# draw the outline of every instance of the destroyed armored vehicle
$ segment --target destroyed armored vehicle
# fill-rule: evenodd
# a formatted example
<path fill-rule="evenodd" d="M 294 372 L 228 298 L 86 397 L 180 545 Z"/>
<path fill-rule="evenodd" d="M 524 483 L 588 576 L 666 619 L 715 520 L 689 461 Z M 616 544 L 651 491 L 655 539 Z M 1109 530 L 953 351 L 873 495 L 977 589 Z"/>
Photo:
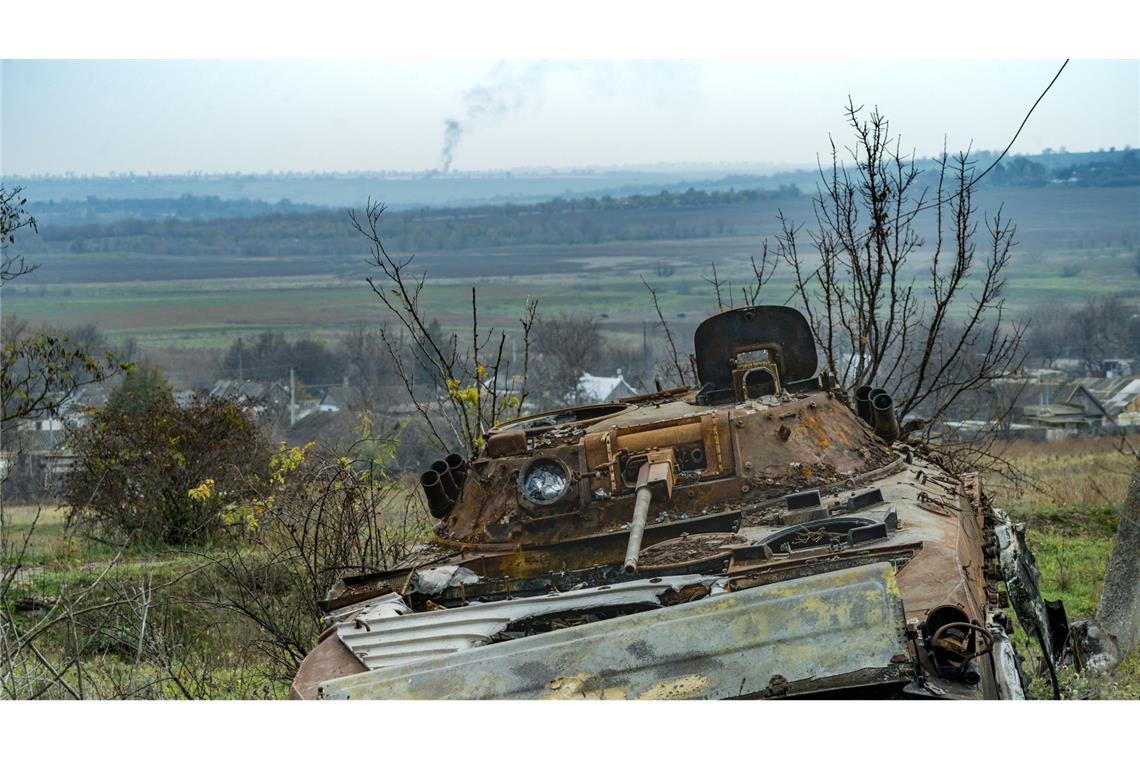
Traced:
<path fill-rule="evenodd" d="M 692 359 L 699 387 L 670 389 L 609 403 L 534 414 L 487 431 L 483 450 L 469 462 L 453 454 L 435 463 L 420 479 L 435 524 L 432 542 L 393 570 L 342 579 L 322 603 L 330 625 L 297 672 L 291 694 L 301 698 L 548 698 L 933 697 L 963 699 L 1024 699 L 1028 680 L 1011 638 L 1013 609 L 1051 662 L 1065 623 L 1038 596 L 1036 569 L 1017 528 L 987 502 L 978 474 L 952 475 L 930 450 L 901 441 L 893 400 L 884 391 L 859 387 L 850 399 L 829 372 L 820 373 L 812 330 L 792 307 L 759 306 L 722 312 L 698 325 Z"/>

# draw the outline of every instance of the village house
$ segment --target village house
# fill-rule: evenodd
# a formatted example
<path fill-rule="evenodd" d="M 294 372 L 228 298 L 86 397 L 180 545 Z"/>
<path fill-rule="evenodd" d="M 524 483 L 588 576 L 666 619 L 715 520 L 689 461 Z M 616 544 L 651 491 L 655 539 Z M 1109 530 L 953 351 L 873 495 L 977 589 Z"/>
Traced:
<path fill-rule="evenodd" d="M 628 384 L 623 378 L 622 370 L 618 369 L 616 376 L 611 377 L 595 376 L 588 373 L 583 373 L 578 382 L 577 397 L 584 403 L 590 404 L 611 402 L 625 397 L 637 395 L 638 391 Z"/>
<path fill-rule="evenodd" d="M 287 413 L 290 401 L 290 391 L 286 384 L 274 381 L 264 381 L 223 379 L 215 382 L 208 395 L 213 398 L 229 400 L 249 408 L 255 419 L 261 422 L 274 420 Z"/>
<path fill-rule="evenodd" d="M 72 432 L 88 424 L 92 410 L 104 406 L 109 396 L 109 389 L 105 383 L 93 383 L 80 388 L 59 404 L 57 412 L 19 421 L 11 430 L 5 432 L 4 447 L 0 454 L 0 478 L 6 479 L 5 492 L 10 498 L 35 500 L 56 491 L 77 460 L 67 447 L 68 438 Z"/>
<path fill-rule="evenodd" d="M 1140 426 L 1140 374 L 1118 377 L 1081 377 L 1066 381 L 1029 383 L 1022 394 L 1022 399 L 1035 401 L 1021 407 L 1017 421 L 1034 429 L 1050 431 L 1045 436 L 1050 439 L 1080 434 L 1095 434 L 1125 428 Z"/>
<path fill-rule="evenodd" d="M 1140 374 L 1114 377 L 1096 378 L 1088 377 L 1076 379 L 1066 387 L 1069 391 L 1069 398 L 1078 401 L 1084 398 L 1093 398 L 1113 427 L 1120 428 L 1134 427 L 1140 424 Z"/>

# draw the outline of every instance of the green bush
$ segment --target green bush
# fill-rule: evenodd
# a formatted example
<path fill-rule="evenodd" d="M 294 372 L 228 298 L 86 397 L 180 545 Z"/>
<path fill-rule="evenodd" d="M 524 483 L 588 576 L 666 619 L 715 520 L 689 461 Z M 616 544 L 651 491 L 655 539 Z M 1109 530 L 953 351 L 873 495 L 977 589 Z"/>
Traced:
<path fill-rule="evenodd" d="M 111 396 L 105 408 L 94 412 L 90 423 L 76 434 L 71 445 L 79 460 L 67 483 L 67 494 L 73 518 L 88 521 L 146 543 L 183 544 L 204 543 L 224 529 L 223 515 L 232 503 L 243 501 L 266 476 L 271 449 L 247 411 L 231 401 L 195 398 L 185 405 L 176 404 L 169 385 L 157 370 L 143 369 L 132 372 Z"/>

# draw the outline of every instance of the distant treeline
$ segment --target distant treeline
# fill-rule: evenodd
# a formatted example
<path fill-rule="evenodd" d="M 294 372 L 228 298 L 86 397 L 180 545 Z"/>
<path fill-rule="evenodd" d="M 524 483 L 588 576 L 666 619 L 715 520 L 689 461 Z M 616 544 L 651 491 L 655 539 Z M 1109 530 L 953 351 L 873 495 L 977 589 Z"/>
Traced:
<path fill-rule="evenodd" d="M 1017 186 L 1030 187 L 1064 183 L 1092 186 L 1120 186 L 1140 184 L 1140 150 L 1130 149 L 1118 153 L 1114 150 L 1100 154 L 1093 154 L 1097 159 L 1050 170 L 1043 162 L 1020 157 L 1003 160 L 983 180 L 997 186 Z"/>
<path fill-rule="evenodd" d="M 801 199 L 804 195 L 796 184 L 785 184 L 773 189 L 672 189 L 649 193 L 579 197 L 562 196 L 537 203 L 496 203 L 453 208 L 429 207 L 388 211 L 381 229 L 387 242 L 400 252 L 445 251 L 527 245 L 570 245 L 630 241 L 695 239 L 736 235 L 762 210 L 757 204 Z M 359 256 L 361 239 L 349 228 L 344 210 L 289 203 L 185 195 L 167 199 L 91 199 L 35 204 L 41 235 L 25 239 L 28 249 L 76 253 L 131 253 L 162 256 L 240 257 Z M 1003 159 L 985 178 L 982 184 L 997 187 L 1092 186 L 1140 186 L 1140 149 L 1083 154 L 1084 161 L 1061 163 L 1057 154 Z M 931 160 L 919 161 L 923 182 L 937 181 Z M 990 164 L 994 156 L 983 152 L 974 156 L 978 172 Z"/>
<path fill-rule="evenodd" d="M 391 212 L 383 218 L 382 231 L 395 250 L 408 252 L 533 244 L 567 245 L 616 241 L 699 238 L 735 234 L 734 225 L 706 209 L 800 197 L 800 191 L 792 185 L 776 190 L 747 190 L 663 192 L 649 195 L 569 199 L 559 199 L 531 205 L 513 204 L 476 206 L 458 209 L 425 209 Z M 175 219 L 123 219 L 101 224 L 41 225 L 39 237 L 29 239 L 29 246 L 40 245 L 46 250 L 75 253 L 114 252 L 188 256 L 240 256 L 253 257 L 360 254 L 360 239 L 349 227 L 344 211 L 323 210 L 309 213 L 286 212 L 279 206 L 275 213 L 246 218 L 221 218 L 208 221 Z"/>
<path fill-rule="evenodd" d="M 256 216 L 312 212 L 324 209 L 320 206 L 294 203 L 286 199 L 273 203 L 248 199 L 222 199 L 217 196 L 184 194 L 179 197 L 167 198 L 134 198 L 128 199 L 89 197 L 83 200 L 41 201 L 32 204 L 34 214 L 39 224 L 47 226 L 85 224 L 103 224 L 125 219 L 156 220 L 175 218 L 187 220 L 199 220 L 225 218 L 247 218 Z"/>
<path fill-rule="evenodd" d="M 682 167 L 651 169 L 621 169 L 594 171 L 589 169 L 474 173 L 427 172 L 412 174 L 365 172 L 353 173 L 221 174 L 5 177 L 6 184 L 25 186 L 31 204 L 50 200 L 119 199 L 172 199 L 185 195 L 218 197 L 224 200 L 252 200 L 275 204 L 281 199 L 328 208 L 338 208 L 359 203 L 368 196 L 389 199 L 393 208 L 405 210 L 427 205 L 456 207 L 498 203 L 535 203 L 558 197 L 626 196 L 638 193 L 655 193 L 662 189 L 676 192 L 691 187 L 707 190 L 752 188 L 775 189 L 784 184 L 801 184 L 801 189 L 810 189 L 814 172 L 738 172 L 729 178 L 716 168 Z"/>
<path fill-rule="evenodd" d="M 44 202 L 70 200 L 80 209 L 91 199 L 128 199 L 156 199 L 164 203 L 186 196 L 219 198 L 223 202 L 262 202 L 274 210 L 281 199 L 324 208 L 339 208 L 358 203 L 369 195 L 389 200 L 393 209 L 406 210 L 423 206 L 452 207 L 505 203 L 538 203 L 553 198 L 589 198 L 655 194 L 661 190 L 682 194 L 689 186 L 701 190 L 756 189 L 777 190 L 784 185 L 795 185 L 809 193 L 820 179 L 815 165 L 787 169 L 773 164 L 738 164 L 726 175 L 722 166 L 685 165 L 617 168 L 446 173 L 434 172 L 313 172 L 152 175 L 123 174 L 108 176 L 5 176 L 5 184 L 25 187 L 33 214 L 41 211 Z M 1050 172 L 1085 164 L 1119 161 L 1133 149 L 1128 145 L 1123 148 L 1071 153 L 1062 148 L 1019 157 L 1040 165 Z M 981 149 L 972 154 L 979 167 L 988 165 L 998 153 Z M 97 218 L 79 218 L 84 223 L 107 221 L 120 210 L 96 210 Z M 917 160 L 921 169 L 932 168 L 930 157 Z M 151 218 L 142 208 L 126 215 Z M 224 218 L 232 214 L 225 208 L 210 216 Z M 66 218 L 52 213 L 52 223 L 66 223 Z M 1016 160 L 1013 155 L 1005 157 L 1002 164 Z"/>
<path fill-rule="evenodd" d="M 725 191 L 688 189 L 683 192 L 662 191 L 655 194 L 636 194 L 617 198 L 609 196 L 564 199 L 560 198 L 538 204 L 485 207 L 490 210 L 502 209 L 504 213 L 528 213 L 571 212 L 589 210 L 619 210 L 673 208 L 698 208 L 739 203 L 798 197 L 801 193 L 795 185 L 785 185 L 776 190 L 747 189 L 743 190 L 730 189 Z"/>

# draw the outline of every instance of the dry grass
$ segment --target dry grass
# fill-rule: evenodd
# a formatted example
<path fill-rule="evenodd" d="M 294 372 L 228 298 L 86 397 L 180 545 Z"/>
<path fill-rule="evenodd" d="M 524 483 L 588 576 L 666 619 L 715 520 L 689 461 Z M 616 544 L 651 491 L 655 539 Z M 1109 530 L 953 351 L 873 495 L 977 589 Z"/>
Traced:
<path fill-rule="evenodd" d="M 986 488 L 1003 507 L 1023 518 L 1030 519 L 1040 517 L 1039 512 L 1070 508 L 1075 505 L 1085 507 L 1099 505 L 1108 507 L 1119 502 L 1124 495 L 1135 464 L 1130 456 L 1122 452 L 1119 439 L 1103 437 L 1044 443 L 1021 441 L 1013 441 L 1001 447 L 1000 454 L 1024 476 L 1025 482 L 1015 482 L 1001 478 L 987 478 Z"/>

